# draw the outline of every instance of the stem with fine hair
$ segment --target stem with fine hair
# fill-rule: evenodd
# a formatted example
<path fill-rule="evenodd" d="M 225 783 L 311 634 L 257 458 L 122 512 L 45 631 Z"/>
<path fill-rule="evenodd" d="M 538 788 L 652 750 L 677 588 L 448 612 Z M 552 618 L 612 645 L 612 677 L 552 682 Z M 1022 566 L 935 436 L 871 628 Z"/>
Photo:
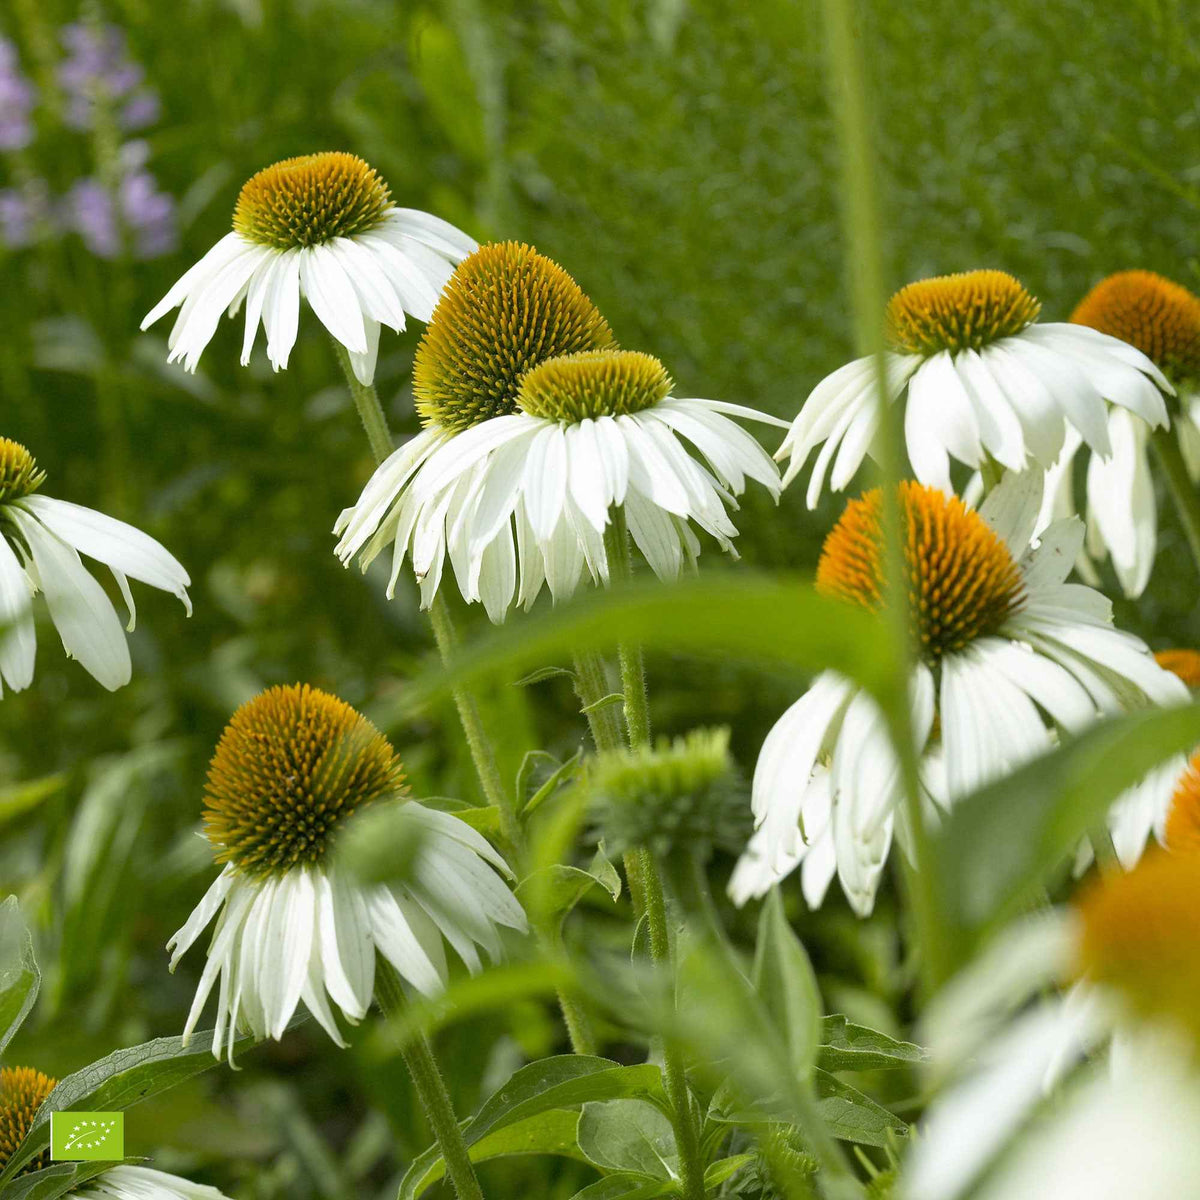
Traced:
<path fill-rule="evenodd" d="M 1166 427 L 1153 430 L 1151 439 L 1185 532 L 1195 565 L 1200 571 L 1200 493 L 1190 476 L 1175 433 Z"/>
<path fill-rule="evenodd" d="M 473 1168 L 462 1130 L 454 1113 L 452 1103 L 429 1042 L 425 1035 L 417 1033 L 411 1036 L 404 1044 L 401 1051 L 422 1107 L 446 1164 L 446 1171 L 460 1200 L 483 1200 L 483 1194 Z M 401 984 L 393 968 L 383 958 L 377 961 L 376 996 L 381 1008 L 388 1017 L 397 1016 L 404 1009 L 406 1002 Z"/>

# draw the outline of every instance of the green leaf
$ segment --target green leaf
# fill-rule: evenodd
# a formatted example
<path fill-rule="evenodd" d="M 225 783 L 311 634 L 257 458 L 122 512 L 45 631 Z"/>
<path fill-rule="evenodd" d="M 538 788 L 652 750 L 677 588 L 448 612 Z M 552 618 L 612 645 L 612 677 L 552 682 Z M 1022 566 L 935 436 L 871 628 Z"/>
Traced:
<path fill-rule="evenodd" d="M 812 1072 L 820 1113 L 830 1131 L 836 1137 L 859 1144 L 880 1147 L 892 1146 L 896 1138 L 907 1134 L 907 1125 L 893 1114 L 861 1092 L 819 1068 Z"/>
<path fill-rule="evenodd" d="M 716 1187 L 730 1178 L 744 1167 L 753 1162 L 757 1156 L 753 1154 L 742 1154 L 734 1156 L 730 1156 L 712 1163 L 706 1168 L 704 1180 L 706 1188 Z"/>
<path fill-rule="evenodd" d="M 531 756 L 543 756 L 555 765 L 555 769 L 541 785 L 532 793 L 522 809 L 522 815 L 528 817 L 556 792 L 576 771 L 582 758 L 582 753 L 578 752 L 560 764 L 551 756 L 538 750 L 527 753 L 518 776 L 518 799 L 523 796 L 528 785 L 528 776 L 532 771 L 532 764 L 527 775 L 526 764 L 537 762 Z"/>
<path fill-rule="evenodd" d="M 495 1131 L 554 1109 L 581 1105 L 589 1101 L 628 1098 L 641 1098 L 665 1104 L 660 1069 L 652 1064 L 621 1066 L 609 1060 L 592 1056 L 564 1055 L 544 1059 L 521 1068 L 482 1106 L 477 1116 L 463 1126 L 464 1139 L 469 1148 Z M 401 1183 L 399 1200 L 413 1200 L 427 1185 L 427 1175 L 441 1157 L 434 1145 L 415 1159 Z"/>
<path fill-rule="evenodd" d="M 551 1110 L 496 1130 L 469 1147 L 469 1156 L 473 1164 L 501 1157 L 524 1155 L 552 1155 L 569 1158 L 582 1162 L 588 1161 L 577 1144 L 576 1130 L 579 1119 L 578 1113 L 572 1110 Z M 429 1168 L 425 1175 L 416 1185 L 415 1196 L 445 1176 L 445 1162 L 439 1158 Z M 401 1196 L 406 1195 L 402 1184 Z"/>
<path fill-rule="evenodd" d="M 32 1158 L 49 1145 L 51 1112 L 65 1110 L 121 1111 L 175 1086 L 215 1065 L 216 1061 L 211 1052 L 212 1030 L 196 1032 L 186 1049 L 178 1037 L 162 1038 L 117 1051 L 60 1080 L 40 1108 L 28 1133 L 0 1174 L 0 1183 L 10 1180 Z"/>
<path fill-rule="evenodd" d="M 593 1183 L 574 1194 L 571 1200 L 650 1200 L 667 1195 L 679 1195 L 678 1190 L 673 1184 L 655 1181 L 648 1181 L 641 1175 L 626 1173 L 615 1173 Z"/>
<path fill-rule="evenodd" d="M 607 694 L 593 702 L 580 708 L 581 714 L 590 714 L 617 704 L 624 704 L 624 693 L 616 692 Z"/>
<path fill-rule="evenodd" d="M 753 662 L 773 670 L 790 669 L 809 675 L 830 667 L 863 685 L 889 706 L 895 686 L 894 653 L 884 624 L 876 616 L 835 599 L 818 595 L 806 577 L 713 571 L 668 585 L 644 580 L 604 591 L 591 591 L 528 622 L 512 622 L 458 650 L 447 668 L 434 668 L 417 678 L 392 701 L 396 711 L 379 714 L 385 726 L 399 724 L 411 711 L 451 688 L 501 673 L 508 676 L 579 648 L 607 648 L 626 640 L 658 649 Z"/>
<path fill-rule="evenodd" d="M 40 973 L 33 951 L 32 937 L 21 913 L 16 896 L 9 896 L 0 906 L 0 1056 L 26 1018 L 36 999 L 40 985 Z"/>
<path fill-rule="evenodd" d="M 957 802 L 933 838 L 934 880 L 944 921 L 957 933 L 957 953 L 964 958 L 987 928 L 1015 911 L 1038 884 L 1072 855 L 1081 839 L 1102 820 L 1116 797 L 1170 755 L 1191 750 L 1200 740 L 1200 702 L 1180 707 L 1148 710 L 1100 722 L 1008 776 Z"/>
<path fill-rule="evenodd" d="M 588 1160 L 601 1169 L 638 1174 L 653 1179 L 666 1181 L 679 1179 L 679 1155 L 671 1122 L 664 1113 L 654 1106 L 638 1100 L 615 1100 L 585 1104 L 578 1123 L 578 1146 Z"/>
<path fill-rule="evenodd" d="M 0 1200 L 56 1200 L 71 1193 L 75 1188 L 111 1169 L 115 1164 L 111 1162 L 60 1162 L 7 1183 L 0 1192 Z M 145 1160 L 131 1157 L 123 1162 L 136 1164 Z"/>
<path fill-rule="evenodd" d="M 409 876 L 427 836 L 426 826 L 405 816 L 406 801 L 398 800 L 374 805 L 351 817 L 335 843 L 334 857 L 364 884 L 378 884 L 404 880 Z"/>
<path fill-rule="evenodd" d="M 0 826 L 15 819 L 34 808 L 61 789 L 65 782 L 66 776 L 57 774 L 25 782 L 0 787 Z"/>
<path fill-rule="evenodd" d="M 512 687 L 525 687 L 542 681 L 549 678 L 562 677 L 574 678 L 574 672 L 566 668 L 555 666 L 544 666 L 533 671 L 513 682 Z"/>
<path fill-rule="evenodd" d="M 804 947 L 787 922 L 779 889 L 775 886 L 769 893 L 760 915 L 752 979 L 756 990 L 787 1049 L 791 1068 L 797 1077 L 805 1077 L 816 1061 L 820 1040 L 822 1003 L 815 975 Z"/>
<path fill-rule="evenodd" d="M 528 912 L 539 914 L 541 921 L 559 931 L 572 910 L 593 887 L 600 886 L 615 900 L 619 897 L 621 886 L 620 876 L 601 849 L 597 851 L 587 869 L 567 865 L 557 864 L 535 870 L 518 884 L 514 892 Z"/>
<path fill-rule="evenodd" d="M 896 1040 L 881 1032 L 849 1022 L 844 1015 L 832 1015 L 822 1018 L 818 1064 L 825 1071 L 856 1071 L 890 1069 L 919 1066 L 927 1061 L 927 1054 L 919 1045 Z"/>

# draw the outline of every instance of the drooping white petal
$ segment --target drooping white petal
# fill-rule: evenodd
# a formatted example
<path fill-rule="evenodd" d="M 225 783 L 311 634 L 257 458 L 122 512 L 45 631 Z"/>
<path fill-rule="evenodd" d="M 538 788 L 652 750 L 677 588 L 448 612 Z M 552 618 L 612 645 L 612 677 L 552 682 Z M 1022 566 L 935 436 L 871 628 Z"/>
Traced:
<path fill-rule="evenodd" d="M 36 635 L 31 613 L 31 603 L 35 589 L 4 535 L 0 532 L 0 677 L 16 692 L 28 687 L 32 680 L 36 653 Z"/>

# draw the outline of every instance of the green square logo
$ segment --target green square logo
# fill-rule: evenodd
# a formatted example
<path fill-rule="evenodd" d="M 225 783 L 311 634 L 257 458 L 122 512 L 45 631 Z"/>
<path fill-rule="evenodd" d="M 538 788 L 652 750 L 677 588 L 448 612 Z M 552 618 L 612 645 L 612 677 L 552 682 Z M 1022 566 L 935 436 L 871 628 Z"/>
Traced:
<path fill-rule="evenodd" d="M 124 1158 L 124 1112 L 54 1111 L 51 1115 L 51 1159 L 57 1161 L 65 1160 L 102 1161 L 118 1162 Z"/>

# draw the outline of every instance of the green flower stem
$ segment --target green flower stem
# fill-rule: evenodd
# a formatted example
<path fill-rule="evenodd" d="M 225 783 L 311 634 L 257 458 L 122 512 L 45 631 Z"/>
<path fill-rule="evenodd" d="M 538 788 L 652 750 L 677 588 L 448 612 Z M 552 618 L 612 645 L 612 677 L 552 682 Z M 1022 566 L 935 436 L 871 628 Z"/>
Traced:
<path fill-rule="evenodd" d="M 1166 428 L 1160 428 L 1153 431 L 1151 439 L 1186 535 L 1194 562 L 1200 571 L 1200 492 L 1190 478 L 1175 432 Z"/>
<path fill-rule="evenodd" d="M 625 714 L 629 743 L 634 748 L 649 744 L 651 731 L 642 649 L 638 644 L 622 644 L 619 648 L 620 667 L 625 700 Z M 629 538 L 624 510 L 617 506 L 612 515 L 612 521 L 605 534 L 605 544 L 611 578 L 616 584 L 632 578 L 632 564 Z"/>
<path fill-rule="evenodd" d="M 582 708 L 587 709 L 609 694 L 604 658 L 592 649 L 576 650 L 574 655 L 575 689 Z M 615 704 L 585 713 L 596 749 L 602 753 L 619 749 L 622 740 L 620 724 Z"/>
<path fill-rule="evenodd" d="M 664 1077 L 667 1096 L 673 1112 L 677 1147 L 679 1151 L 682 1193 L 686 1200 L 705 1200 L 704 1164 L 701 1156 L 697 1118 L 687 1084 L 683 1060 L 678 1050 L 667 1040 L 663 1045 Z M 658 865 L 650 851 L 643 848 L 640 853 L 642 882 L 652 961 L 661 968 L 670 968 L 672 959 L 670 938 L 661 876 Z"/>
<path fill-rule="evenodd" d="M 404 1044 L 401 1052 L 414 1084 L 420 1102 L 446 1164 L 447 1173 L 460 1200 L 483 1200 L 483 1193 L 477 1179 L 461 1129 L 452 1107 L 452 1103 L 428 1040 L 423 1034 L 417 1034 Z M 403 1011 L 406 1002 L 400 982 L 393 968 L 381 958 L 377 962 L 376 997 L 386 1016 L 393 1017 Z"/>
<path fill-rule="evenodd" d="M 377 464 L 381 463 L 393 452 L 394 444 L 387 420 L 373 385 L 363 385 L 355 375 L 348 350 L 337 339 L 331 339 L 335 353 L 340 364 Z"/>

